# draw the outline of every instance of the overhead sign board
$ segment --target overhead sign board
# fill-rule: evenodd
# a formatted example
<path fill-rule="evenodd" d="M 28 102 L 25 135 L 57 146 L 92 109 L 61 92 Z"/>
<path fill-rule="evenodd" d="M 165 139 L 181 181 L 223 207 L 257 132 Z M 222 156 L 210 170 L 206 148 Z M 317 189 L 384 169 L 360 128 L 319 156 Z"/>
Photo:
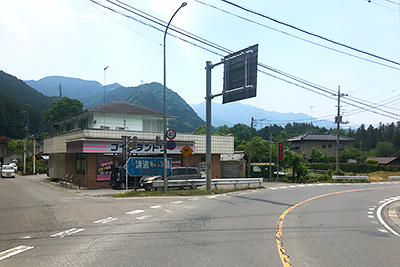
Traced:
<path fill-rule="evenodd" d="M 250 98 L 256 96 L 257 80 L 258 51 L 258 44 L 257 44 L 228 55 L 224 57 L 224 75 L 223 98 L 223 104 L 240 100 Z"/>
<path fill-rule="evenodd" d="M 140 157 L 142 158 L 136 157 L 131 157 L 128 161 L 124 168 L 128 171 L 129 175 L 134 176 L 157 175 L 163 175 L 164 171 L 164 159 L 162 158 L 152 158 Z M 172 159 L 168 157 L 167 162 L 167 175 L 171 175 L 171 167 Z"/>

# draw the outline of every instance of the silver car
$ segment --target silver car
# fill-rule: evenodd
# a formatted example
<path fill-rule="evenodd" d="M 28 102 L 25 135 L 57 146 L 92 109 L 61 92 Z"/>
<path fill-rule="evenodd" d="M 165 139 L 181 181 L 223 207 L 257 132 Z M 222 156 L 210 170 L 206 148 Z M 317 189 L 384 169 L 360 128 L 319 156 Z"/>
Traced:
<path fill-rule="evenodd" d="M 11 177 L 15 178 L 15 171 L 13 166 L 11 165 L 3 165 L 2 168 L 1 173 L 1 177 L 4 178 L 8 177 L 12 178 Z"/>
<path fill-rule="evenodd" d="M 198 168 L 194 167 L 173 167 L 171 170 L 171 175 L 168 176 L 168 188 L 177 188 L 181 189 L 185 188 L 196 189 L 197 187 L 205 184 L 205 179 L 202 178 Z M 159 175 L 155 175 L 153 176 L 145 176 L 141 178 L 140 182 L 140 186 L 147 190 L 161 190 L 163 186 L 164 181 L 163 176 Z"/>

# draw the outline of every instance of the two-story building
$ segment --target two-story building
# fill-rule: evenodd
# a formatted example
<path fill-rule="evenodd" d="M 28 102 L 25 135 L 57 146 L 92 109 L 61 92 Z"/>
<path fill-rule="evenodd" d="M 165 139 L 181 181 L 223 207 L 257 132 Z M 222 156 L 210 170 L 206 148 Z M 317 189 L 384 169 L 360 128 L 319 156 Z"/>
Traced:
<path fill-rule="evenodd" d="M 291 138 L 287 140 L 290 144 L 290 150 L 302 153 L 305 157 L 309 159 L 313 148 L 320 151 L 328 156 L 336 156 L 337 139 L 337 135 L 325 133 L 323 134 L 312 134 L 308 133 L 306 134 Z M 355 139 L 340 135 L 339 138 L 339 148 L 338 146 L 339 151 L 348 149 L 350 147 L 351 143 Z"/>
<path fill-rule="evenodd" d="M 44 153 L 49 154 L 49 176 L 53 179 L 62 179 L 66 177 L 72 180 L 74 184 L 89 188 L 109 187 L 109 183 L 112 166 L 125 163 L 123 152 L 124 143 L 121 136 L 132 136 L 137 140 L 136 148 L 132 147 L 128 149 L 131 157 L 163 157 L 164 147 L 157 140 L 163 139 L 163 113 L 155 110 L 120 101 L 117 101 L 90 108 L 79 114 L 65 118 L 57 123 L 60 133 L 44 140 Z M 177 147 L 167 150 L 168 158 L 172 159 L 172 166 L 188 166 L 203 167 L 206 160 L 206 136 L 182 133 L 177 133 L 174 139 Z M 212 177 L 220 177 L 221 171 L 220 154 L 232 154 L 234 150 L 234 136 L 213 136 L 211 141 L 212 147 Z M 187 157 L 180 152 L 187 145 L 194 152 Z M 168 120 L 175 117 L 171 115 L 167 115 Z"/>

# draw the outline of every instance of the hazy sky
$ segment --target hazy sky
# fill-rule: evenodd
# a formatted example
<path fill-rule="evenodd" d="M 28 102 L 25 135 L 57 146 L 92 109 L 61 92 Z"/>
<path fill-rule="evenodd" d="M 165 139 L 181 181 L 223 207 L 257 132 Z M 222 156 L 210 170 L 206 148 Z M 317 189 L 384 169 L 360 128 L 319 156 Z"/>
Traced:
<path fill-rule="evenodd" d="M 332 95 L 340 86 L 341 92 L 348 95 L 342 98 L 343 119 L 355 127 L 362 123 L 376 125 L 380 122 L 386 123 L 400 121 L 400 2 L 396 0 L 337 0 L 323 1 L 311 0 L 231 1 L 241 6 L 314 34 L 392 61 L 393 63 L 346 48 L 272 21 L 264 17 L 251 13 L 220 0 L 188 0 L 187 5 L 178 12 L 171 24 L 231 51 L 236 51 L 259 43 L 259 63 L 297 77 L 317 86 L 317 88 L 310 87 L 265 68 L 259 67 L 258 80 L 257 97 L 240 102 L 270 111 L 312 114 L 313 120 L 322 119 L 334 120 L 337 110 L 337 97 Z M 98 81 L 103 84 L 119 83 L 125 86 L 136 86 L 142 83 L 157 82 L 163 83 L 163 32 L 165 28 L 157 25 L 160 31 L 153 28 L 153 23 L 113 4 L 123 5 L 116 0 L 95 0 L 136 19 L 132 19 L 104 8 L 88 0 L 0 0 L 0 69 L 23 80 L 37 80 L 50 75 L 57 75 Z M 167 37 L 167 87 L 175 91 L 189 104 L 203 102 L 205 95 L 205 61 L 219 62 L 226 53 L 177 34 L 170 29 L 170 33 L 189 40 L 192 44 L 170 36 Z M 182 2 L 174 0 L 122 0 L 120 1 L 167 22 Z M 223 68 L 221 64 L 212 70 L 213 94 L 222 92 Z M 216 97 L 212 101 L 222 103 L 222 97 Z M 109 65 L 105 78 L 103 69 Z M 302 88 L 291 83 L 296 83 L 309 89 Z M 202 3 L 214 6 L 222 10 L 213 8 Z M 200 47 L 206 48 L 216 53 L 210 52 Z"/>

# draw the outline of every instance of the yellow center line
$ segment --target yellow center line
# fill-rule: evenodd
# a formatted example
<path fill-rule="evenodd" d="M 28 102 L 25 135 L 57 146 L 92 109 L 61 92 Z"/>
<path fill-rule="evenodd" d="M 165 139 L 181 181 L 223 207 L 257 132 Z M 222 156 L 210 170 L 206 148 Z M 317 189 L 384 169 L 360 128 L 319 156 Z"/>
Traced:
<path fill-rule="evenodd" d="M 284 267 L 291 267 L 292 265 L 290 262 L 289 257 L 284 248 L 282 239 L 283 235 L 283 222 L 286 215 L 291 211 L 297 207 L 305 203 L 310 201 L 328 196 L 346 193 L 356 192 L 360 191 L 373 190 L 379 189 L 390 188 L 391 187 L 376 187 L 378 188 L 374 188 L 356 189 L 329 193 L 313 197 L 300 202 L 290 207 L 283 212 L 280 216 L 277 223 L 276 232 L 276 240 L 278 252 Z"/>

